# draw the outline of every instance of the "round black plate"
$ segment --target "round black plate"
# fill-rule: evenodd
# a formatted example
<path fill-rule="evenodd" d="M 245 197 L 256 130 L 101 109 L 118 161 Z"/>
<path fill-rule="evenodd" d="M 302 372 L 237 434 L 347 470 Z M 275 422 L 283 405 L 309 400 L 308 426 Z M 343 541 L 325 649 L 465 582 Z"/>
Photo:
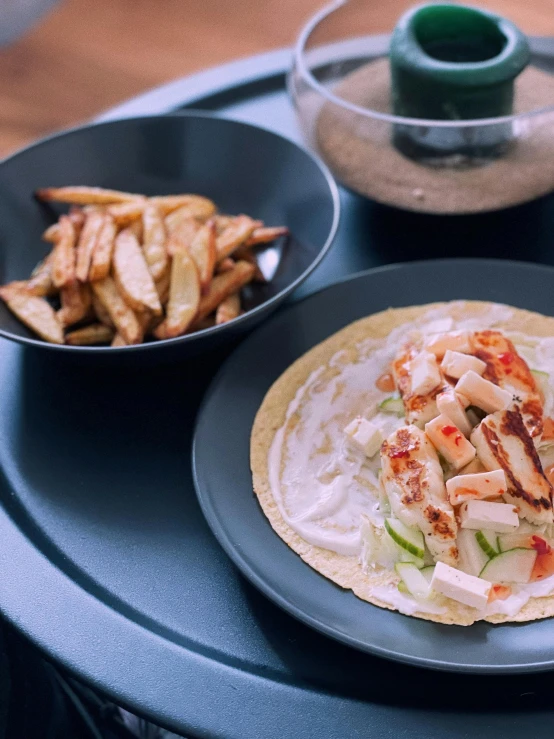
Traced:
<path fill-rule="evenodd" d="M 550 315 L 554 315 L 554 269 L 521 263 L 489 260 L 447 260 L 402 264 L 373 270 L 342 281 L 290 307 L 253 334 L 234 353 L 217 376 L 205 400 L 196 429 L 193 456 L 195 482 L 200 503 L 210 527 L 230 557 L 253 584 L 290 613 L 323 633 L 368 652 L 411 664 L 452 671 L 504 673 L 545 670 L 554 666 L 554 632 L 551 619 L 519 626 L 479 623 L 470 627 L 444 626 L 408 617 L 367 604 L 338 587 L 309 567 L 274 533 L 253 494 L 249 464 L 249 442 L 254 416 L 268 388 L 295 359 L 330 335 L 354 320 L 392 306 L 396 307 L 462 298 L 489 300 L 526 308 Z"/>

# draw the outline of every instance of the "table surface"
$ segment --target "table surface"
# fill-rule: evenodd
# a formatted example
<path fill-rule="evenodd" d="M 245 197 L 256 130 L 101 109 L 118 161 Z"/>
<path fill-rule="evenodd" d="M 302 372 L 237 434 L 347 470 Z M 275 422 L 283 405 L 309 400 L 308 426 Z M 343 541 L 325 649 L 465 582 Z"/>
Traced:
<path fill-rule="evenodd" d="M 292 44 L 301 26 L 326 0 L 218 0 L 119 0 L 60 0 L 59 4 L 21 39 L 0 51 L 0 156 L 4 156 L 28 142 L 49 132 L 85 120 L 125 99 L 164 82 L 225 61 Z M 480 4 L 510 17 L 527 32 L 539 35 L 554 35 L 554 17 L 551 0 L 481 0 Z M 414 2 L 408 0 L 368 0 L 367 33 L 381 33 L 390 31 L 398 15 Z"/>

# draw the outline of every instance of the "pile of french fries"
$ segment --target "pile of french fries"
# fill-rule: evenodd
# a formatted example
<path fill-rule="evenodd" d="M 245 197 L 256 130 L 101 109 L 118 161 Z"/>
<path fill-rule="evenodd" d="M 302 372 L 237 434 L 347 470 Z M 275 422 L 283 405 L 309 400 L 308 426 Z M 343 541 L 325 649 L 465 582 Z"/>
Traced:
<path fill-rule="evenodd" d="M 150 339 L 167 339 L 230 321 L 241 314 L 241 288 L 253 281 L 264 281 L 253 248 L 289 234 L 286 227 L 269 227 L 246 215 L 231 216 L 218 214 L 215 204 L 206 197 L 190 194 L 151 197 L 93 187 L 42 188 L 36 194 L 38 200 L 70 204 L 70 210 L 44 232 L 43 239 L 53 244 L 53 249 L 35 269 L 29 280 L 13 282 L 0 287 L 0 296 L 19 319 L 45 341 L 58 344 L 123 346 L 137 344 Z"/>

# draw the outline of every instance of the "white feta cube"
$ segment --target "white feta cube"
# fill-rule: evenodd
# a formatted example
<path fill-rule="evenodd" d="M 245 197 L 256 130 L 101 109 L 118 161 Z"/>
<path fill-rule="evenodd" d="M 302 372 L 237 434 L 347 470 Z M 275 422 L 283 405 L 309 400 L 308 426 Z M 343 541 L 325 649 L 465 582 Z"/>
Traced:
<path fill-rule="evenodd" d="M 364 418 L 360 417 L 356 417 L 345 427 L 344 431 L 350 443 L 365 454 L 368 457 L 373 457 L 380 449 L 383 439 L 382 433 L 376 425 Z"/>
<path fill-rule="evenodd" d="M 484 609 L 487 604 L 492 583 L 486 581 L 478 577 L 463 572 L 441 562 L 436 563 L 431 583 L 431 588 L 447 597 L 466 605 L 480 610 Z"/>
<path fill-rule="evenodd" d="M 443 414 L 437 417 L 425 425 L 425 432 L 428 437 L 435 448 L 446 460 L 450 464 L 457 470 L 468 464 L 475 457 L 476 451 L 472 444 L 467 440 L 458 427 L 454 425 L 450 418 Z"/>
<path fill-rule="evenodd" d="M 481 500 L 497 496 L 502 496 L 507 490 L 507 486 L 505 474 L 502 470 L 498 470 L 490 472 L 483 472 L 471 474 L 462 474 L 454 477 L 446 481 L 446 487 L 449 498 L 452 505 L 458 505 L 467 501 Z"/>
<path fill-rule="evenodd" d="M 428 352 L 422 351 L 409 364 L 409 371 L 411 378 L 411 394 L 425 396 L 440 385 L 441 381 L 441 377 L 436 359 L 434 355 Z"/>
<path fill-rule="evenodd" d="M 455 351 L 447 350 L 441 363 L 441 368 L 447 376 L 457 379 L 461 378 L 466 372 L 472 370 L 479 375 L 483 374 L 487 366 L 486 363 L 476 357 Z"/>
<path fill-rule="evenodd" d="M 489 530 L 498 533 L 512 533 L 519 527 L 519 519 L 515 505 L 504 503 L 492 502 L 481 500 L 472 500 L 464 503 L 460 508 L 460 523 L 462 528 L 478 530 Z"/>
<path fill-rule="evenodd" d="M 468 439 L 472 431 L 472 427 L 464 408 L 453 388 L 449 389 L 437 395 L 436 400 L 439 413 L 447 416 L 460 430 Z"/>
<path fill-rule="evenodd" d="M 426 350 L 434 354 L 437 358 L 441 358 L 449 350 L 464 353 L 470 353 L 471 349 L 469 335 L 468 331 L 461 330 L 436 334 L 428 339 L 426 343 Z"/>
<path fill-rule="evenodd" d="M 512 401 L 512 394 L 480 376 L 474 370 L 469 370 L 459 379 L 455 387 L 456 393 L 463 396 L 469 400 L 470 404 L 478 407 L 487 413 L 493 413 L 497 411 L 505 409 Z"/>

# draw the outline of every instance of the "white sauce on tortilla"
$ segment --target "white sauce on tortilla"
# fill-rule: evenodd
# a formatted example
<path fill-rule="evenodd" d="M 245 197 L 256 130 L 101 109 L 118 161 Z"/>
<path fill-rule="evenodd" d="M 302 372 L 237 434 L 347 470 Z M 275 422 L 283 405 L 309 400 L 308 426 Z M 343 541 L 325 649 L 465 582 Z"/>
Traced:
<path fill-rule="evenodd" d="M 268 457 L 269 480 L 273 496 L 285 521 L 298 535 L 311 544 L 346 556 L 360 556 L 362 545 L 360 529 L 362 513 L 376 524 L 382 524 L 383 516 L 379 509 L 379 453 L 370 459 L 349 444 L 344 434 L 344 427 L 356 416 L 363 416 L 378 425 L 384 438 L 405 423 L 404 419 L 378 411 L 378 405 L 392 393 L 377 390 L 376 381 L 388 368 L 402 343 L 435 333 L 459 329 L 478 330 L 499 327 L 513 315 L 508 306 L 496 305 L 480 316 L 460 319 L 455 317 L 460 304 L 451 303 L 448 308 L 432 309 L 417 321 L 397 327 L 384 340 L 366 339 L 353 348 L 355 356 L 348 350 L 339 351 L 327 364 L 311 374 L 288 407 L 285 423 L 275 434 Z M 531 368 L 554 374 L 554 338 L 541 338 L 504 331 Z M 539 583 L 512 587 L 513 594 L 504 601 L 498 600 L 488 605 L 485 616 L 500 612 L 513 617 L 532 596 L 540 597 L 554 593 L 554 576 Z M 395 585 L 374 587 L 374 595 L 404 613 L 419 611 L 441 613 L 440 606 L 416 602 L 411 596 L 399 593 Z M 554 446 L 546 450 L 544 464 L 554 464 Z M 545 416 L 553 413 L 553 402 L 550 396 L 545 403 Z"/>

